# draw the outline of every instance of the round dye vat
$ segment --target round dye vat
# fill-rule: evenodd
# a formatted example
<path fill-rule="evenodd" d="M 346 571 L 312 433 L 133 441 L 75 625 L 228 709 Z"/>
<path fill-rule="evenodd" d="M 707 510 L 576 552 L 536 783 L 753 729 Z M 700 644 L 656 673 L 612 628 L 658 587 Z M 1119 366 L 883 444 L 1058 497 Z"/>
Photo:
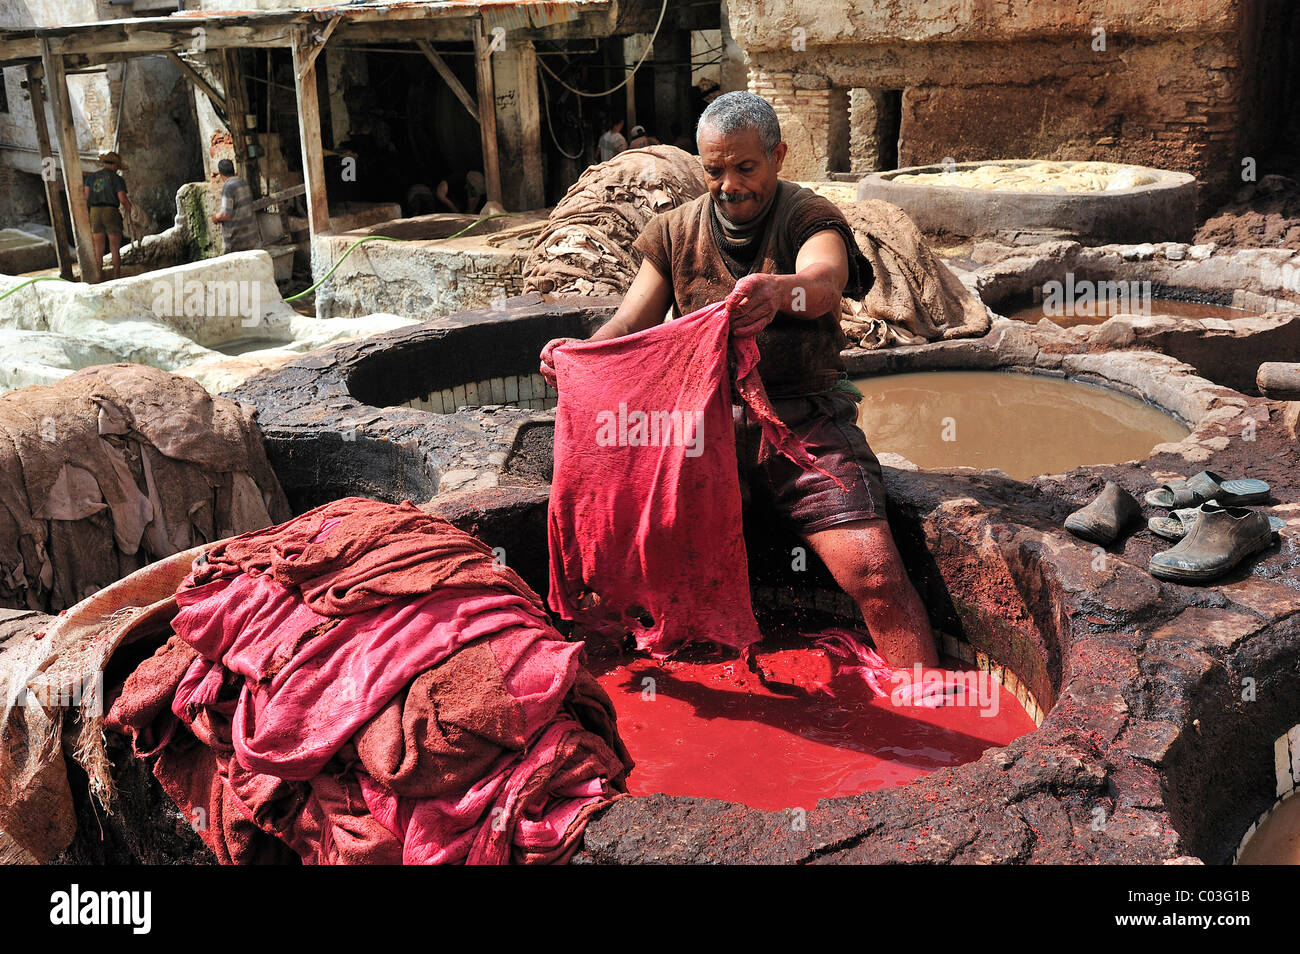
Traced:
<path fill-rule="evenodd" d="M 1114 463 L 1144 458 L 1156 444 L 1183 440 L 1190 431 L 1163 411 L 1132 398 L 1098 386 L 1040 375 L 961 371 L 906 373 L 853 381 L 864 394 L 857 419 L 874 451 L 900 454 L 922 468 L 967 466 L 982 469 L 999 469 L 1016 479 L 1067 472 L 1079 466 Z"/>
<path fill-rule="evenodd" d="M 1115 315 L 1133 313 L 1191 319 L 1207 319 L 1211 318 L 1227 320 L 1251 316 L 1253 312 L 1228 306 L 1153 297 L 1141 302 L 1140 308 L 1133 302 L 1107 297 L 1101 300 L 1070 308 L 1071 314 L 1054 314 L 1057 308 L 1048 309 L 1044 303 L 1036 303 L 1013 309 L 1005 314 L 1006 318 L 1034 323 L 1046 318 L 1061 327 L 1099 325 Z"/>
<path fill-rule="evenodd" d="M 986 748 L 1004 745 L 1036 726 L 1015 697 L 985 673 L 963 703 L 934 708 L 901 706 L 874 695 L 861 678 L 848 672 L 832 677 L 832 666 L 822 649 L 806 646 L 760 651 L 755 656 L 765 676 L 761 679 L 730 651 L 690 647 L 668 662 L 622 656 L 590 656 L 588 664 L 612 699 L 618 716 L 618 730 L 636 764 L 627 784 L 634 795 L 664 794 L 716 798 L 767 810 L 814 807 L 819 799 L 851 795 L 902 784 L 936 769 L 975 760 Z"/>
<path fill-rule="evenodd" d="M 1238 859 L 1238 865 L 1300 865 L 1300 797 L 1291 797 L 1270 813 L 1243 848 Z"/>

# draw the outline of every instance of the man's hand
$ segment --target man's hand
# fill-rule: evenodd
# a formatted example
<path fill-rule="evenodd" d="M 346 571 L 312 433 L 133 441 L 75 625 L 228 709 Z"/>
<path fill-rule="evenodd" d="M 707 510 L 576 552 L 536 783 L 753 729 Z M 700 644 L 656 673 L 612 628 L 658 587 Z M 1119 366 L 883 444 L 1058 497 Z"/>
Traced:
<path fill-rule="evenodd" d="M 731 334 L 736 337 L 750 337 L 758 334 L 773 320 L 780 308 L 785 293 L 780 276 L 763 273 L 746 275 L 737 282 L 733 294 L 736 300 L 731 317 Z"/>
<path fill-rule="evenodd" d="M 558 338 L 550 341 L 544 346 L 540 354 L 540 372 L 549 385 L 558 391 L 556 375 L 553 362 L 552 353 L 555 348 L 563 345 L 581 340 L 574 338 Z"/>

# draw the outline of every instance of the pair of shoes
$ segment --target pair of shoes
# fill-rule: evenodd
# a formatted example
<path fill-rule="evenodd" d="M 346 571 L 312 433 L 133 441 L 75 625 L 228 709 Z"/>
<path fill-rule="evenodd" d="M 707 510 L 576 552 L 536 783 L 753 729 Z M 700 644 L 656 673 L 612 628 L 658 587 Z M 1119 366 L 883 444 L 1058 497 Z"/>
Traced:
<path fill-rule="evenodd" d="M 1250 478 L 1226 480 L 1216 473 L 1207 470 L 1185 480 L 1176 479 L 1148 492 L 1144 497 L 1148 505 L 1170 509 L 1193 507 L 1215 499 L 1223 506 L 1241 506 L 1265 501 L 1269 497 L 1270 485 L 1264 481 Z"/>
<path fill-rule="evenodd" d="M 1170 517 L 1155 517 L 1148 520 L 1148 529 L 1156 535 L 1175 542 L 1182 540 L 1203 511 L 1201 507 L 1173 510 Z M 1286 522 L 1276 517 L 1268 516 L 1271 528 L 1275 533 L 1286 528 Z"/>
<path fill-rule="evenodd" d="M 1118 538 L 1127 525 L 1141 517 L 1141 509 L 1136 499 L 1112 481 L 1107 481 L 1102 493 L 1089 504 L 1072 513 L 1066 518 L 1064 525 L 1072 534 L 1088 541 L 1103 544 L 1109 544 Z"/>
<path fill-rule="evenodd" d="M 1149 562 L 1149 573 L 1160 579 L 1183 583 L 1208 582 L 1225 574 L 1248 557 L 1269 547 L 1274 543 L 1275 526 L 1281 523 L 1261 512 L 1241 507 L 1227 507 L 1211 499 L 1190 515 L 1191 522 L 1180 542 L 1167 551 L 1156 553 Z M 1181 522 L 1183 515 L 1176 511 Z"/>

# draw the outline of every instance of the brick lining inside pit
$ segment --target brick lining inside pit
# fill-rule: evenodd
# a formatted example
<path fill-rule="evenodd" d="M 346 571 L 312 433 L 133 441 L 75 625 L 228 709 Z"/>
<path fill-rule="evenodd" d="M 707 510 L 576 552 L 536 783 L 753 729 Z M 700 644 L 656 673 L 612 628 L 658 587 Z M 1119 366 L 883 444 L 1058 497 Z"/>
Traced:
<path fill-rule="evenodd" d="M 1269 819 L 1293 798 L 1300 789 L 1300 724 L 1296 724 L 1274 740 L 1273 769 L 1276 782 L 1276 799 L 1246 831 L 1233 857 L 1234 863 L 1240 863 L 1247 854 L 1248 845 Z M 1263 863 L 1258 859 L 1253 863 Z"/>
<path fill-rule="evenodd" d="M 797 831 L 789 815 L 704 799 L 658 796 L 625 798 L 592 821 L 578 862 L 1088 862 L 1230 861 L 1248 827 L 1275 801 L 1274 741 L 1296 723 L 1300 683 L 1300 559 L 1290 527 L 1282 544 L 1209 587 L 1184 587 L 1156 582 L 1143 569 L 1157 542 L 1140 532 L 1107 549 L 1104 559 L 1060 529 L 1063 518 L 1113 479 L 1138 496 L 1166 475 L 1208 469 L 1268 479 L 1279 503 L 1300 500 L 1296 447 L 1278 403 L 1249 398 L 1194 376 L 1191 368 L 1155 353 L 1103 353 L 1004 324 L 978 340 L 846 355 L 853 372 L 971 366 L 1055 370 L 1144 394 L 1195 427 L 1183 443 L 1158 446 L 1147 460 L 1016 482 L 993 472 L 914 472 L 901 465 L 885 467 L 890 517 L 900 549 L 939 628 L 1013 670 L 1047 712 L 1039 729 L 972 763 L 940 770 L 906 786 L 820 802 Z M 539 343 L 558 334 L 581 334 L 609 314 L 609 305 L 562 306 L 532 297 L 496 311 L 477 312 L 315 353 L 247 383 L 236 395 L 258 406 L 273 463 L 298 509 L 346 492 L 422 501 L 498 547 L 534 587 L 545 588 L 548 414 L 516 408 L 438 414 L 360 402 L 355 372 L 373 358 L 370 395 L 387 403 L 410 399 L 434 365 L 456 369 L 470 351 L 458 344 L 496 324 L 500 343 L 525 338 L 528 364 L 475 368 L 478 374 L 531 373 Z M 824 580 L 783 581 L 789 550 L 777 562 L 762 548 L 785 543 L 751 540 L 758 603 L 783 590 L 834 611 L 843 609 Z M 116 815 L 122 856 L 164 860 L 177 852 L 172 825 L 145 824 L 152 804 L 146 791 L 136 793 L 141 812 Z M 1255 679 L 1255 702 L 1242 701 L 1242 679 Z M 1296 507 L 1277 511 L 1298 524 Z M 1248 419 L 1256 440 L 1240 439 Z"/>

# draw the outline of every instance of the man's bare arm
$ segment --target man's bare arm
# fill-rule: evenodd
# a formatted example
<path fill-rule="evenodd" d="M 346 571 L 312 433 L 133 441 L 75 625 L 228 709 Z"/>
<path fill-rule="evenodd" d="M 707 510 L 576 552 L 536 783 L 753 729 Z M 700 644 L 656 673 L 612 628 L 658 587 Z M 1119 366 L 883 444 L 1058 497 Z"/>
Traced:
<path fill-rule="evenodd" d="M 611 319 L 587 339 L 593 341 L 607 340 L 650 328 L 662 323 L 672 298 L 672 284 L 648 261 L 643 261 L 640 269 L 619 307 Z M 551 354 L 555 348 L 575 339 L 562 338 L 552 340 L 545 345 L 541 353 L 540 371 L 545 379 L 553 388 L 557 386 Z"/>
<path fill-rule="evenodd" d="M 606 340 L 641 331 L 662 323 L 671 301 L 672 288 L 669 282 L 649 260 L 644 260 L 631 286 L 613 317 L 587 340 L 594 341 Z"/>
<path fill-rule="evenodd" d="M 847 250 L 841 236 L 833 230 L 824 230 L 813 235 L 801 247 L 796 260 L 796 273 L 791 275 L 757 274 L 746 276 L 737 283 L 736 289 L 741 298 L 733 312 L 733 334 L 743 337 L 756 334 L 780 312 L 806 318 L 814 318 L 833 310 L 838 303 L 849 277 Z"/>

